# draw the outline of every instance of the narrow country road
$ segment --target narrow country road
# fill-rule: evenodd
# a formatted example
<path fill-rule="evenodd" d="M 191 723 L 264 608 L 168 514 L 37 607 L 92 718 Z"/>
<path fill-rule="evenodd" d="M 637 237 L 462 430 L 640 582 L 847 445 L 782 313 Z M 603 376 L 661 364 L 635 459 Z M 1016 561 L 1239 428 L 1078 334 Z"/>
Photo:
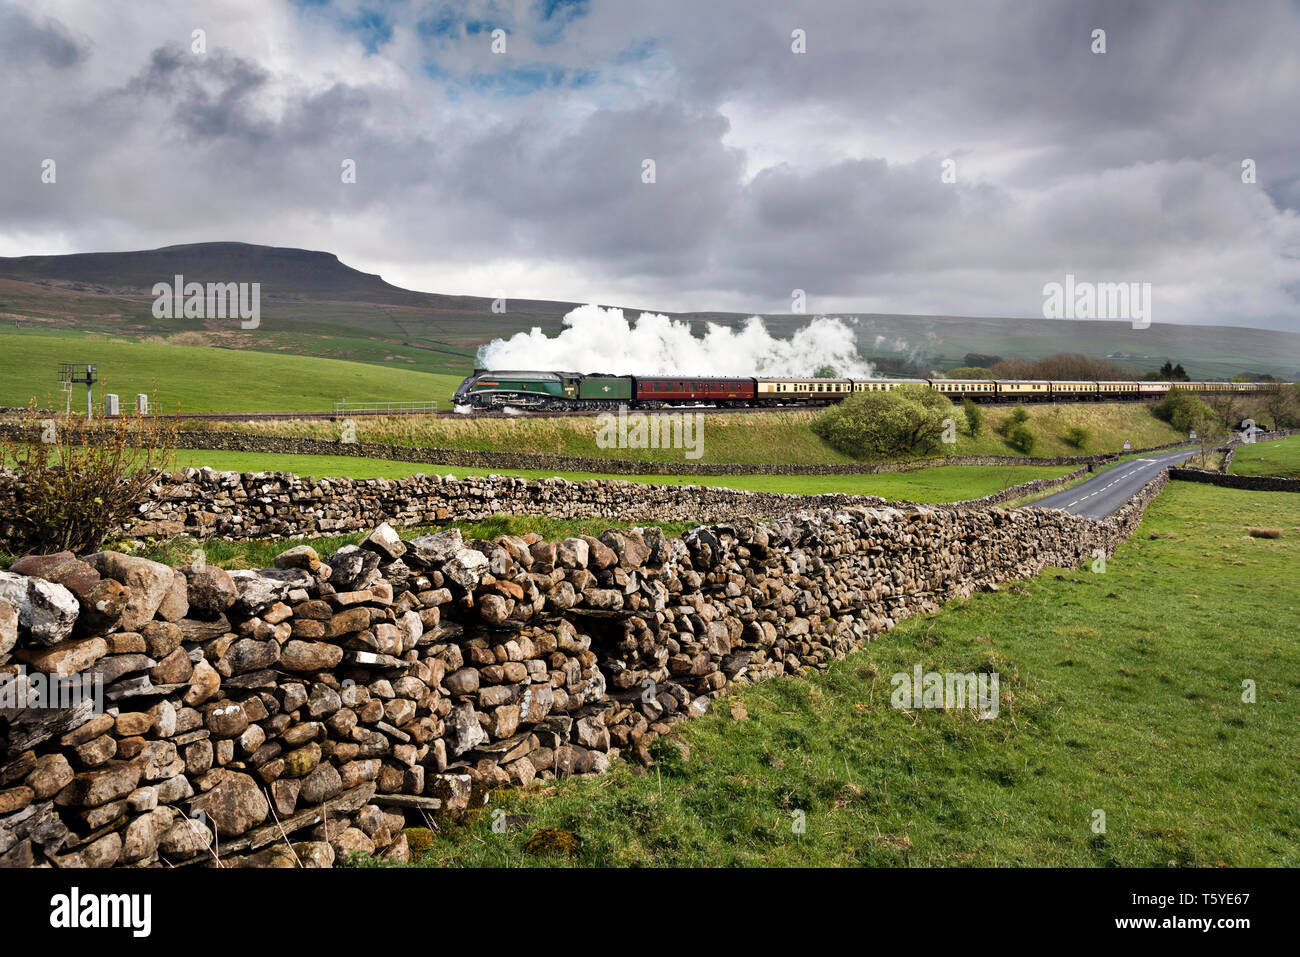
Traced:
<path fill-rule="evenodd" d="M 1162 469 L 1180 464 L 1197 450 L 1181 450 L 1143 457 L 1118 464 L 1097 473 L 1084 483 L 1035 501 L 1023 507 L 1062 509 L 1073 514 L 1096 518 L 1104 518 L 1116 510 Z"/>

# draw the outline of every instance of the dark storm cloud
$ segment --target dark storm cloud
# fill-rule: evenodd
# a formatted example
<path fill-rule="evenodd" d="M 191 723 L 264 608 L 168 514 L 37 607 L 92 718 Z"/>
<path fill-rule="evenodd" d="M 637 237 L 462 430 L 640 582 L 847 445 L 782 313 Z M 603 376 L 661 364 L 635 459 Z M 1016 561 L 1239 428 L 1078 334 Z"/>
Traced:
<path fill-rule="evenodd" d="M 16 6 L 0 6 L 0 62 L 4 63 L 6 70 L 33 64 L 42 64 L 56 70 L 66 69 L 75 65 L 86 56 L 86 48 L 72 33 L 56 21 L 48 18 L 38 20 Z"/>
<path fill-rule="evenodd" d="M 1162 292 L 1162 317 L 1294 326 L 1300 277 L 1300 155 L 1293 94 L 1300 85 L 1300 8 L 1285 2 L 983 2 L 795 3 L 751 0 L 557 3 L 369 4 L 354 0 L 312 5 L 230 0 L 133 19 L 84 0 L 59 0 L 34 16 L 0 5 L 0 46 L 22 66 L 0 95 L 0 216 L 11 226 L 7 254 L 234 239 L 331 249 L 355 265 L 422 288 L 483 293 L 497 279 L 524 294 L 690 308 L 780 309 L 796 287 L 834 308 L 1034 314 L 1044 285 L 1069 270 L 1101 281 L 1152 280 Z M 60 160 L 58 188 L 32 187 L 43 156 Z M 192 27 L 208 29 L 209 50 L 198 56 L 188 46 Z M 509 52 L 493 54 L 490 35 L 506 29 Z M 357 184 L 339 182 L 343 161 L 356 161 Z M 1106 54 L 1091 52 L 1091 32 L 1106 30 Z M 1241 163 L 1253 159 L 1259 182 L 1243 184 Z M 794 29 L 806 31 L 807 53 L 791 52 Z M 644 160 L 654 160 L 656 183 L 641 181 Z M 956 183 L 940 181 L 944 162 L 955 163 Z M 66 248 L 23 249 L 53 239 Z"/>

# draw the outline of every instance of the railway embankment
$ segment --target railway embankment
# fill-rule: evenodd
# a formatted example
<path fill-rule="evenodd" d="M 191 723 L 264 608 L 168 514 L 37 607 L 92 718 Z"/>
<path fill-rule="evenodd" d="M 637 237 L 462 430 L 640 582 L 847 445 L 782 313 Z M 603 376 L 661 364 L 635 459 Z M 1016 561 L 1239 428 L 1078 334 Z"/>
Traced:
<path fill-rule="evenodd" d="M 893 462 L 861 463 L 710 463 L 676 460 L 641 461 L 617 458 L 543 453 L 425 447 L 374 442 L 342 442 L 315 438 L 201 430 L 180 431 L 176 441 L 180 448 L 257 453 L 349 456 L 462 468 L 597 473 L 601 474 L 721 476 L 743 474 L 782 475 L 841 475 L 897 473 L 944 466 L 1095 466 L 1113 463 L 1125 454 L 1182 447 L 1185 441 L 1120 452 L 1068 456 L 950 455 Z"/>

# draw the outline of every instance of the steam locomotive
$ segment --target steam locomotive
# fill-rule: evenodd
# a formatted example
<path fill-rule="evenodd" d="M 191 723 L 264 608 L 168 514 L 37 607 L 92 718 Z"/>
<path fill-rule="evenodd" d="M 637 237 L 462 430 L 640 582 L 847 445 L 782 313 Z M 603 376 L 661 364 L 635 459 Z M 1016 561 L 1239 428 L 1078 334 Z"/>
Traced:
<path fill-rule="evenodd" d="M 887 391 L 907 385 L 928 387 L 956 400 L 969 398 L 977 402 L 1121 401 L 1160 398 L 1173 386 L 1201 393 L 1254 394 L 1278 389 L 1278 382 L 1071 381 L 895 378 L 872 379 L 723 377 L 709 376 L 622 376 L 568 372 L 476 370 L 458 386 L 454 399 L 455 405 L 477 411 L 510 408 L 545 411 L 610 410 L 623 406 L 646 409 L 691 406 L 739 408 L 819 406 L 839 401 L 855 392 Z"/>

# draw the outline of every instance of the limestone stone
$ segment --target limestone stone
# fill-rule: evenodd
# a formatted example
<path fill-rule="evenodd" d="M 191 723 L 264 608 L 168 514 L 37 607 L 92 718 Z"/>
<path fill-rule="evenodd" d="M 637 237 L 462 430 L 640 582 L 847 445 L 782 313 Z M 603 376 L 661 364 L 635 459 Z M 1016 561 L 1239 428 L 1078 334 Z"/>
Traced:
<path fill-rule="evenodd" d="M 121 628 L 128 631 L 139 631 L 141 626 L 152 619 L 172 586 L 174 577 L 173 569 L 161 563 L 115 551 L 101 551 L 86 557 L 85 561 L 96 569 L 103 577 L 115 580 L 130 588 L 130 595 L 121 618 Z"/>

